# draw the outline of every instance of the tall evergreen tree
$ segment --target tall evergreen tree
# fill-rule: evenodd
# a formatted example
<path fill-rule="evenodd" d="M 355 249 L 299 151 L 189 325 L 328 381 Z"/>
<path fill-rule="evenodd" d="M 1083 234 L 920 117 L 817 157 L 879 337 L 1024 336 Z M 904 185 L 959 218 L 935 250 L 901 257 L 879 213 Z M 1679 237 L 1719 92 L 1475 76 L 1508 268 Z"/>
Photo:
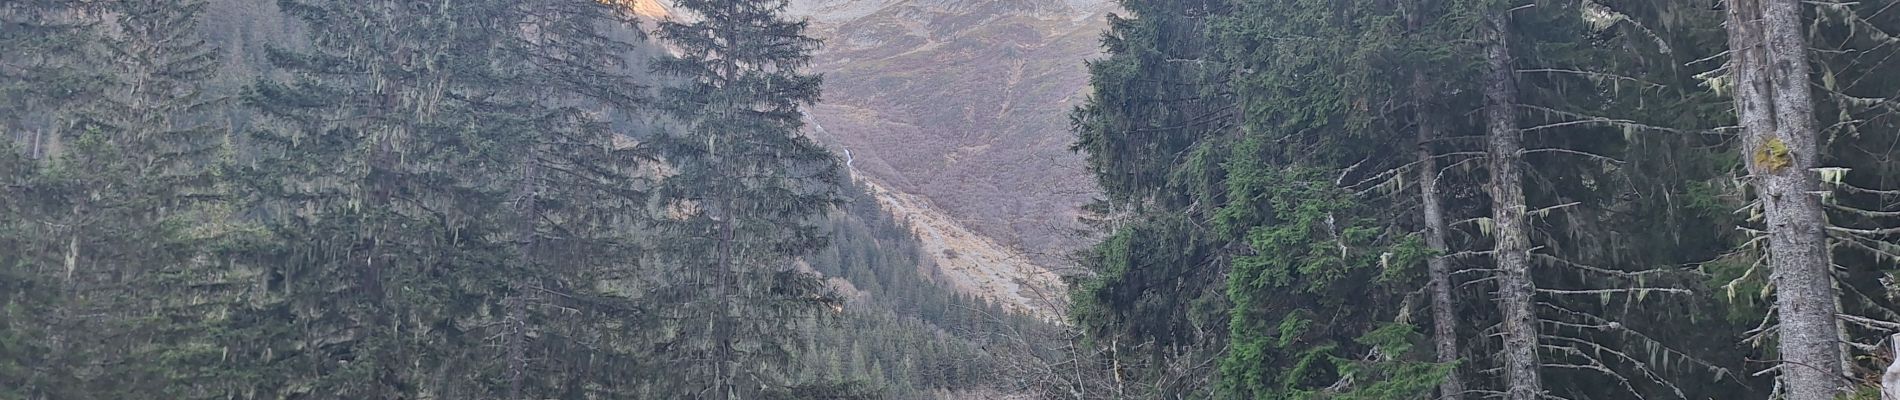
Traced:
<path fill-rule="evenodd" d="M 40 350 L 47 353 L 36 374 L 68 387 L 27 397 L 114 398 L 159 392 L 182 398 L 199 396 L 216 389 L 200 383 L 217 369 L 190 367 L 206 361 L 213 344 L 199 333 L 229 304 L 231 287 L 221 264 L 207 257 L 228 216 L 204 201 L 217 197 L 211 182 L 214 161 L 223 147 L 219 132 L 203 121 L 216 103 L 201 88 L 215 64 L 211 48 L 197 37 L 195 21 L 203 5 L 187 1 L 126 0 L 86 4 L 40 15 L 40 34 L 93 38 L 88 45 L 31 47 L 24 49 L 41 63 L 21 71 L 54 80 L 29 83 L 67 92 L 19 92 L 27 106 L 55 116 L 48 121 L 8 124 L 58 134 L 52 137 L 36 134 L 27 140 L 29 158 L 47 157 L 42 164 L 19 172 L 28 180 L 19 186 L 17 238 L 9 247 L 15 251 L 22 280 L 47 291 L 21 294 L 51 301 L 41 319 Z M 77 77 L 85 77 L 82 85 L 57 84 Z M 91 15 L 111 17 L 103 20 L 81 19 Z"/>
<path fill-rule="evenodd" d="M 1230 14 L 1234 2 L 1214 1 L 1122 1 L 1126 15 L 1110 15 L 1102 40 L 1106 56 L 1088 63 L 1092 93 L 1070 117 L 1078 136 L 1074 149 L 1085 153 L 1104 198 L 1089 207 L 1106 233 L 1103 241 L 1084 252 L 1082 260 L 1096 275 L 1075 285 L 1070 319 L 1110 359 L 1103 362 L 1126 383 L 1113 391 L 1133 398 L 1178 393 L 1205 396 L 1211 391 L 1212 362 L 1226 344 L 1228 302 L 1223 284 L 1230 263 L 1223 250 L 1232 242 L 1203 222 L 1213 219 L 1213 205 L 1225 198 L 1219 179 L 1221 147 L 1206 140 L 1232 130 L 1238 113 L 1233 91 L 1223 84 L 1232 79 L 1207 34 L 1211 17 Z"/>
<path fill-rule="evenodd" d="M 1447 241 L 1449 233 L 1440 186 L 1439 156 L 1434 143 L 1444 135 L 1439 113 L 1433 106 L 1441 96 L 1442 89 L 1432 81 L 1431 74 L 1434 59 L 1420 57 L 1414 59 L 1410 97 L 1414 114 L 1412 122 L 1416 130 L 1417 164 L 1420 209 L 1425 244 L 1431 253 L 1426 260 L 1433 344 L 1436 362 L 1455 365 L 1462 356 L 1459 344 L 1456 296 L 1450 263 L 1446 256 L 1449 252 Z M 1436 11 L 1437 2 L 1414 0 L 1408 4 L 1407 27 L 1409 34 L 1424 43 L 1431 38 L 1427 14 Z M 1447 374 L 1438 389 L 1437 398 L 1460 398 L 1467 390 L 1462 377 L 1455 370 Z M 1423 50 L 1415 54 L 1431 54 Z"/>
<path fill-rule="evenodd" d="M 1509 400 L 1535 400 L 1545 396 L 1539 372 L 1542 367 L 1539 357 L 1540 330 L 1534 308 L 1536 285 L 1530 274 L 1530 235 L 1521 171 L 1523 144 L 1518 119 L 1517 66 L 1512 60 L 1510 37 L 1511 6 L 1506 2 L 1496 2 L 1486 11 L 1483 35 L 1487 73 L 1484 79 L 1485 121 L 1487 132 L 1486 156 L 1491 180 L 1487 186 L 1491 199 L 1491 219 L 1494 247 L 1491 251 L 1497 270 L 1497 299 L 1502 316 L 1503 368 L 1506 379 L 1505 398 Z"/>
<path fill-rule="evenodd" d="M 71 114 L 76 104 L 98 94 L 103 80 L 100 71 L 92 67 L 100 36 L 95 28 L 102 20 L 87 16 L 96 13 L 97 7 L 88 3 L 59 0 L 30 0 L 0 3 L 0 41 L 0 124 L 9 133 L 8 138 L 18 142 L 29 158 L 39 159 L 54 151 L 58 143 L 58 135 L 71 125 Z"/>
<path fill-rule="evenodd" d="M 1838 309 L 1826 236 L 1827 221 L 1819 196 L 1819 179 L 1814 171 L 1821 156 L 1809 83 L 1810 68 L 1802 12 L 1797 1 L 1735 1 L 1727 6 L 1735 105 L 1746 139 L 1746 160 L 1765 220 L 1769 266 L 1776 292 L 1781 373 L 1788 386 L 1788 398 L 1803 400 L 1832 399 L 1843 391 L 1839 334 L 1835 314 Z"/>
<path fill-rule="evenodd" d="M 1110 214 L 1131 228 L 1210 208 L 1222 212 L 1200 220 L 1213 231 L 1258 232 L 1226 246 L 1234 261 L 1182 265 L 1148 253 L 1130 252 L 1135 262 L 1105 262 L 1099 281 L 1080 284 L 1078 318 L 1127 313 L 1123 320 L 1081 320 L 1099 340 L 1124 338 L 1115 329 L 1178 329 L 1184 325 L 1132 310 L 1158 303 L 1103 296 L 1109 288 L 1192 284 L 1161 272 L 1185 267 L 1214 272 L 1232 265 L 1223 299 L 1233 301 L 1225 368 L 1219 377 L 1227 396 L 1293 396 L 1299 393 L 1375 393 L 1363 374 L 1341 375 L 1365 364 L 1342 361 L 1359 339 L 1372 339 L 1397 323 L 1409 323 L 1413 306 L 1433 303 L 1423 287 L 1416 298 L 1395 289 L 1432 286 L 1431 270 L 1483 275 L 1448 292 L 1500 285 L 1499 269 L 1475 261 L 1502 235 L 1520 238 L 1518 294 L 1519 337 L 1546 343 L 1530 346 L 1474 339 L 1467 358 L 1450 351 L 1431 357 L 1377 358 L 1392 366 L 1434 360 L 1461 360 L 1475 371 L 1506 371 L 1504 353 L 1516 350 L 1536 384 L 1475 378 L 1464 394 L 1518 390 L 1520 396 L 1607 398 L 1630 395 L 1676 396 L 1726 385 L 1686 385 L 1696 371 L 1726 377 L 1743 359 L 1732 352 L 1720 367 L 1678 348 L 1707 349 L 1699 342 L 1643 334 L 1656 327 L 1693 337 L 1634 309 L 1637 304 L 1706 310 L 1713 302 L 1678 303 L 1648 294 L 1686 295 L 1695 278 L 1677 265 L 1699 261 L 1723 251 L 1719 237 L 1691 245 L 1696 253 L 1672 254 L 1667 240 L 1619 241 L 1617 235 L 1666 238 L 1719 230 L 1637 228 L 1649 217 L 1676 215 L 1679 204 L 1630 195 L 1681 176 L 1715 176 L 1721 171 L 1689 160 L 1680 176 L 1622 168 L 1614 157 L 1624 154 L 1667 154 L 1642 161 L 1656 163 L 1695 153 L 1675 148 L 1652 152 L 1627 143 L 1649 138 L 1636 132 L 1703 132 L 1693 128 L 1660 128 L 1627 119 L 1707 112 L 1707 96 L 1679 98 L 1657 90 L 1618 90 L 1643 81 L 1620 76 L 1652 74 L 1689 83 L 1681 92 L 1695 92 L 1693 78 L 1659 66 L 1687 63 L 1665 49 L 1654 56 L 1654 32 L 1597 2 L 1540 2 L 1534 7 L 1483 1 L 1456 1 L 1401 8 L 1383 2 L 1267 2 L 1242 4 L 1207 31 L 1178 33 L 1166 44 L 1207 40 L 1224 51 L 1216 57 L 1170 57 L 1164 61 L 1217 69 L 1205 93 L 1235 93 L 1241 107 L 1234 132 L 1198 139 L 1223 151 L 1179 151 L 1171 156 L 1182 161 L 1156 166 L 1108 163 L 1118 157 L 1171 147 L 1138 126 L 1105 124 L 1167 109 L 1168 102 L 1121 96 L 1128 86 L 1184 83 L 1166 70 L 1127 63 L 1093 71 L 1098 84 L 1111 84 L 1077 114 L 1081 136 L 1102 179 L 1113 181 L 1214 182 L 1225 190 L 1175 207 L 1161 201 L 1124 202 L 1121 207 L 1173 207 L 1174 213 Z M 1518 146 L 1490 159 L 1520 171 L 1516 195 L 1490 196 L 1465 173 L 1484 163 L 1483 134 L 1416 139 L 1414 130 L 1483 131 L 1488 119 L 1471 117 L 1484 106 L 1483 87 L 1501 77 L 1523 83 L 1512 104 L 1489 108 L 1489 116 L 1541 121 L 1542 125 L 1494 124 L 1519 133 Z M 1510 209 L 1521 224 L 1516 235 L 1504 235 L 1491 218 L 1448 219 L 1441 228 L 1418 229 L 1406 209 L 1429 201 L 1392 198 L 1415 175 L 1444 189 L 1440 215 L 1483 215 Z M 1463 324 L 1487 338 L 1502 337 L 1505 306 L 1446 301 L 1464 321 L 1433 323 L 1453 336 Z M 1163 248 L 1196 248 L 1162 233 L 1127 229 L 1105 241 L 1096 256 L 1113 261 L 1123 246 L 1171 243 Z M 1301 285 L 1347 285 L 1349 295 L 1319 292 L 1283 297 L 1281 288 Z M 1624 64 L 1602 55 L 1621 46 L 1649 49 L 1646 57 Z M 1425 374 L 1381 375 L 1384 383 L 1417 390 L 1400 376 L 1431 377 Z M 1111 27 L 1109 61 L 1121 61 L 1121 39 Z M 1349 297 L 1354 309 L 1334 311 L 1332 296 Z M 1299 310 L 1329 316 L 1303 327 Z M 1415 281 L 1403 266 L 1415 260 L 1426 273 Z M 1494 198 L 1518 198 L 1515 206 L 1482 206 Z M 1632 355 L 1646 352 L 1670 361 L 1674 368 Z M 1398 316 L 1355 314 L 1382 307 L 1398 311 Z M 1680 121 L 1702 127 L 1715 118 L 1699 115 Z M 1486 20 L 1508 9 L 1518 22 Z M 1365 277 L 1366 265 L 1386 266 L 1379 277 Z M 1444 234 L 1442 246 L 1427 246 L 1432 230 Z M 1158 98 L 1200 100 L 1218 97 L 1189 95 Z M 1241 307 L 1252 302 L 1272 302 L 1272 307 Z M 1506 39 L 1514 46 L 1485 48 Z M 1408 30 L 1407 40 L 1386 36 Z M 1421 88 L 1419 74 L 1434 78 Z M 1356 238 L 1351 233 L 1390 232 Z"/>
<path fill-rule="evenodd" d="M 214 254 L 235 226 L 221 200 L 225 191 L 215 183 L 216 168 L 229 153 L 224 129 L 213 124 L 224 103 L 205 87 L 217 68 L 216 50 L 198 36 L 198 22 L 206 4 L 182 0 L 121 0 L 102 3 L 103 15 L 114 16 L 100 56 L 107 80 L 102 96 L 89 103 L 76 122 L 85 133 L 73 140 L 67 158 L 75 168 L 72 176 L 81 179 L 71 196 L 74 213 L 83 216 L 68 244 L 70 270 L 86 270 L 93 279 L 73 279 L 96 318 L 75 331 L 111 337 L 91 362 L 119 366 L 100 379 L 116 382 L 107 398 L 157 392 L 181 398 L 214 396 L 223 391 L 223 369 L 193 367 L 220 358 L 217 343 L 205 334 L 238 300 L 237 294 L 245 288 L 242 275 Z"/>
<path fill-rule="evenodd" d="M 1124 36 L 1111 29 L 1109 62 L 1095 65 L 1097 84 L 1126 85 L 1098 92 L 1077 114 L 1082 141 L 1106 187 L 1163 188 L 1150 199 L 1111 190 L 1107 211 L 1130 210 L 1127 224 L 1097 250 L 1104 267 L 1100 282 L 1084 283 L 1077 310 L 1103 309 L 1126 320 L 1081 321 L 1163 331 L 1188 327 L 1168 324 L 1170 319 L 1197 315 L 1170 311 L 1130 312 L 1184 298 L 1168 295 L 1212 286 L 1231 309 L 1217 302 L 1195 304 L 1189 311 L 1218 310 L 1226 326 L 1214 343 L 1227 342 L 1214 396 L 1225 398 L 1381 397 L 1427 394 L 1447 369 L 1415 354 L 1413 327 L 1392 321 L 1407 302 L 1390 287 L 1411 285 L 1402 270 L 1427 254 L 1422 243 L 1396 223 L 1389 198 L 1371 196 L 1394 163 L 1410 141 L 1391 135 L 1387 115 L 1402 83 L 1381 72 L 1403 47 L 1395 35 L 1407 28 L 1390 1 L 1332 2 L 1273 1 L 1240 3 L 1206 16 L 1206 31 L 1168 26 L 1173 15 L 1140 15 Z M 1171 291 L 1146 300 L 1139 294 L 1164 281 Z M 1159 359 L 1193 355 L 1158 351 L 1141 355 Z M 1131 344 L 1173 351 L 1158 341 Z M 1207 277 L 1222 279 L 1221 286 L 1195 282 Z M 1157 95 L 1128 89 L 1158 86 Z M 1159 367 L 1179 364 L 1171 360 L 1145 363 Z M 1139 11 L 1164 4 L 1132 4 Z M 1192 257 L 1199 252 L 1210 258 L 1197 264 Z M 1154 160 L 1146 166 L 1128 161 Z"/>
<path fill-rule="evenodd" d="M 680 125 L 653 138 L 653 150 L 670 167 L 655 189 L 660 232 L 670 239 L 656 251 L 657 261 L 671 267 L 655 297 L 683 305 L 667 312 L 674 322 L 665 329 L 663 354 L 668 369 L 680 373 L 663 392 L 692 397 L 738 399 L 801 389 L 782 368 L 800 352 L 798 335 L 806 331 L 811 314 L 836 301 L 814 275 L 794 267 L 798 258 L 824 246 L 819 223 L 836 202 L 840 168 L 829 152 L 802 134 L 803 107 L 818 101 L 820 77 L 802 72 L 818 42 L 804 35 L 805 24 L 784 17 L 785 0 L 690 0 L 677 2 L 678 8 L 697 17 L 693 22 L 667 21 L 659 25 L 658 37 L 678 49 L 676 55 L 656 61 L 653 69 L 682 83 L 661 89 L 657 103 L 662 114 Z"/>
<path fill-rule="evenodd" d="M 932 283 L 908 230 L 863 195 L 845 224 L 834 212 L 836 165 L 823 150 L 798 134 L 801 107 L 816 100 L 817 78 L 797 72 L 812 45 L 769 4 L 730 15 L 741 21 L 697 32 L 723 35 L 702 60 L 722 71 L 700 81 L 679 57 L 660 62 L 674 67 L 665 118 L 652 121 L 645 59 L 653 53 L 624 6 L 584 0 L 335 3 L 165 0 L 35 1 L 0 3 L 0 128 L 8 134 L 0 167 L 0 397 L 29 399 L 182 398 L 575 398 L 715 397 L 710 386 L 729 396 L 831 399 L 917 396 L 936 390 L 997 386 L 999 359 L 1019 356 L 974 346 L 1041 325 Z M 876 293 L 879 300 L 847 307 L 812 271 L 823 271 Z M 309 34 L 258 39 L 205 13 L 233 15 L 233 8 L 268 32 Z M 240 80 L 254 82 L 241 97 L 246 107 L 224 110 L 224 90 Z M 825 235 L 852 237 L 848 249 L 820 254 Z M 674 235 L 692 230 L 732 234 L 700 243 Z M 197 38 L 198 31 L 233 48 L 221 53 Z M 227 117 L 249 137 L 221 135 Z M 844 308 L 821 325 L 811 316 Z M 693 102 L 705 93 L 723 108 Z"/>
<path fill-rule="evenodd" d="M 72 103 L 97 91 L 97 77 L 80 67 L 88 63 L 88 43 L 97 39 L 87 22 L 69 18 L 79 8 L 74 3 L 51 0 L 0 3 L 0 130 L 4 130 L 6 154 L 0 157 L 0 171 L 6 178 L 0 194 L 0 249 L 0 299 L 0 379 L 0 395 L 26 399 L 72 397 L 77 384 L 58 375 L 58 357 L 53 340 L 58 331 L 48 324 L 56 314 L 56 301 L 63 293 L 47 238 L 54 235 L 52 227 L 44 222 L 66 211 L 48 205 L 59 197 L 38 188 L 46 185 L 43 161 L 56 145 L 62 127 L 61 118 L 74 115 Z"/>
<path fill-rule="evenodd" d="M 1869 369 L 1866 360 L 1883 360 L 1877 342 L 1884 340 L 1893 325 L 1881 325 L 1874 320 L 1900 321 L 1900 313 L 1896 313 L 1892 274 L 1900 253 L 1900 214 L 1894 201 L 1900 187 L 1890 149 L 1900 139 L 1891 100 L 1900 82 L 1889 73 L 1900 60 L 1893 57 L 1890 32 L 1900 25 L 1900 16 L 1878 11 L 1895 5 L 1891 0 L 1817 7 L 1806 32 L 1813 72 L 1811 79 L 1820 157 L 1816 171 L 1826 194 L 1820 199 L 1829 219 L 1827 233 L 1835 277 L 1835 294 L 1839 296 L 1843 359 L 1854 360 L 1842 368 L 1862 382 L 1860 389 L 1866 394 L 1872 373 L 1883 370 L 1877 361 Z"/>
<path fill-rule="evenodd" d="M 378 398 L 420 396 L 517 398 L 632 391 L 627 364 L 628 339 L 603 327 L 639 325 L 625 301 L 632 293 L 604 291 L 597 280 L 625 274 L 633 260 L 635 212 L 643 201 L 636 178 L 638 158 L 606 118 L 633 115 L 641 87 L 621 62 L 633 45 L 600 30 L 632 24 L 623 11 L 595 2 L 575 1 L 420 3 L 389 1 L 364 4 L 285 1 L 282 8 L 310 23 L 312 52 L 274 52 L 277 66 L 297 73 L 295 81 L 259 81 L 247 101 L 275 122 L 257 135 L 264 154 L 244 174 L 253 203 L 276 240 L 252 252 L 250 261 L 266 268 L 271 293 L 252 314 L 250 356 L 271 379 L 255 383 L 263 393 Z M 599 319 L 572 325 L 550 314 L 579 312 Z M 529 364 L 544 356 L 564 363 Z"/>

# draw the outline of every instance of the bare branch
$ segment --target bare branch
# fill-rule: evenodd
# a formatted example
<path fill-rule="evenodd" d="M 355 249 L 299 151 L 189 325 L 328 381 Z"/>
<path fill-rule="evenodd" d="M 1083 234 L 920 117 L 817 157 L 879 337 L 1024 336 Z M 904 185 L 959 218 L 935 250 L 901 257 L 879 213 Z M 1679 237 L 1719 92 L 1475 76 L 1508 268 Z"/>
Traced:
<path fill-rule="evenodd" d="M 1572 119 L 1572 122 L 1585 122 L 1599 124 L 1606 126 L 1630 130 L 1643 131 L 1652 131 L 1682 134 L 1709 134 L 1722 135 L 1721 129 L 1687 130 L 1646 124 L 1631 120 L 1610 118 L 1554 109 L 1547 107 L 1520 103 L 1520 107 L 1553 115 Z M 1536 127 L 1523 129 L 1528 132 L 1540 130 Z"/>
<path fill-rule="evenodd" d="M 1550 335 L 1544 335 L 1543 338 L 1556 342 L 1572 343 L 1576 346 L 1587 346 L 1592 350 L 1591 354 L 1610 354 L 1634 367 L 1651 381 L 1670 388 L 1678 398 L 1688 399 L 1682 390 L 1671 382 L 1664 378 L 1647 364 L 1623 352 L 1603 346 L 1597 343 L 1569 337 Z M 1595 363 L 1602 364 L 1601 360 L 1582 354 L 1580 350 L 1578 356 L 1588 357 Z M 1575 347 L 1568 347 L 1572 350 L 1579 350 Z"/>
<path fill-rule="evenodd" d="M 1567 74 L 1583 76 L 1587 78 L 1617 81 L 1625 81 L 1637 83 L 1647 88 L 1664 88 L 1664 85 L 1632 77 L 1602 72 L 1551 68 L 1538 68 L 1534 69 L 1521 69 L 1516 72 L 1521 74 L 1536 73 L 1559 74 Z"/>
<path fill-rule="evenodd" d="M 1614 164 L 1624 164 L 1625 162 L 1617 159 L 1592 153 L 1566 149 L 1556 148 L 1542 148 L 1538 149 L 1529 149 L 1521 151 L 1520 154 L 1525 154 L 1545 152 L 1554 152 L 1584 156 L 1589 158 Z"/>
<path fill-rule="evenodd" d="M 1651 275 L 1665 274 L 1673 271 L 1654 269 L 1634 272 L 1609 269 L 1591 266 L 1579 263 L 1544 253 L 1533 252 L 1532 255 L 1539 259 L 1567 267 L 1583 271 L 1605 275 L 1626 278 L 1634 278 Z"/>
<path fill-rule="evenodd" d="M 1540 293 L 1563 295 L 1594 295 L 1627 293 L 1637 295 L 1645 295 L 1649 293 L 1656 292 L 1675 294 L 1694 294 L 1691 290 L 1675 288 L 1619 288 L 1597 289 L 1588 289 L 1572 290 L 1540 288 L 1536 290 Z"/>

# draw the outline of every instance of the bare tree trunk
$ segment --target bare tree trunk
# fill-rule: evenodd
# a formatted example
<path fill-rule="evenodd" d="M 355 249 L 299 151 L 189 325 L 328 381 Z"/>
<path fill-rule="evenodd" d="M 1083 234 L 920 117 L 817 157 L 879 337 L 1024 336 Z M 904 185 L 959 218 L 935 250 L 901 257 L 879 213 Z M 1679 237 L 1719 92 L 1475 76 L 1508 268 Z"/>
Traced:
<path fill-rule="evenodd" d="M 79 239 L 81 232 L 79 222 L 79 218 L 75 218 L 74 223 L 73 231 L 68 238 L 67 249 L 63 262 L 65 271 L 65 279 L 68 283 L 77 286 L 73 282 L 78 263 L 80 250 Z M 79 207 L 75 207 L 76 212 Z"/>
<path fill-rule="evenodd" d="M 720 222 L 716 284 L 719 308 L 715 320 L 719 322 L 712 331 L 717 347 L 714 352 L 716 356 L 715 388 L 720 392 L 716 398 L 729 399 L 738 399 L 735 382 L 739 361 L 735 353 L 736 340 L 735 333 L 738 318 L 732 298 L 736 284 L 732 264 L 734 232 L 732 219 L 736 217 L 732 200 L 726 200 L 721 210 L 724 220 Z"/>
<path fill-rule="evenodd" d="M 1439 128 L 1427 107 L 1430 91 L 1423 73 L 1415 75 L 1413 91 L 1418 140 L 1418 160 L 1420 193 L 1426 229 L 1426 244 L 1437 255 L 1427 260 L 1436 361 L 1440 363 L 1453 363 L 1459 359 L 1460 353 L 1457 336 L 1457 320 L 1454 315 L 1455 301 L 1452 294 L 1453 286 L 1448 262 L 1442 255 L 1449 251 L 1444 235 L 1447 229 L 1437 187 L 1439 178 L 1435 156 L 1429 143 L 1439 135 Z M 1440 385 L 1438 399 L 1453 399 L 1461 397 L 1466 388 L 1459 375 L 1454 369 Z"/>
<path fill-rule="evenodd" d="M 42 158 L 42 154 L 41 150 L 42 146 L 42 134 L 43 130 L 39 129 L 32 130 L 31 160 L 38 160 Z"/>
<path fill-rule="evenodd" d="M 1894 358 L 1893 362 L 1887 367 L 1882 376 L 1881 381 L 1881 400 L 1900 400 L 1900 334 L 1893 334 L 1888 339 L 1891 353 Z"/>
<path fill-rule="evenodd" d="M 1433 337 L 1436 361 L 1440 363 L 1455 363 L 1460 356 L 1457 334 L 1457 321 L 1454 315 L 1455 301 L 1452 294 L 1453 287 L 1448 262 L 1441 256 L 1449 252 L 1444 235 L 1447 230 L 1438 191 L 1438 166 L 1430 143 L 1441 135 L 1438 123 L 1429 105 L 1435 97 L 1426 73 L 1415 70 L 1411 89 L 1416 129 L 1420 192 L 1427 245 L 1437 255 L 1427 260 L 1431 312 L 1433 323 Z M 1466 390 L 1459 372 L 1454 368 L 1440 383 L 1436 399 L 1458 399 Z M 1413 32 L 1422 32 L 1425 0 L 1414 0 L 1411 5 L 1413 9 L 1408 18 L 1408 25 Z"/>
<path fill-rule="evenodd" d="M 526 350 L 526 306 L 523 293 L 527 287 L 518 281 L 510 284 L 512 292 L 505 302 L 507 313 L 504 322 L 507 326 L 506 359 L 509 377 L 509 399 L 518 400 L 522 398 L 527 363 Z"/>
<path fill-rule="evenodd" d="M 1490 187 L 1494 244 L 1494 258 L 1498 272 L 1498 302 L 1502 316 L 1503 353 L 1507 400 L 1538 400 L 1543 392 L 1539 375 L 1538 334 L 1533 299 L 1535 288 L 1529 274 L 1529 240 L 1521 173 L 1522 134 L 1517 121 L 1517 90 L 1515 84 L 1515 68 L 1511 59 L 1508 33 L 1509 11 L 1499 10 L 1487 16 L 1486 51 L 1488 74 L 1484 94 L 1486 101 L 1485 116 L 1488 129 L 1488 158 L 1491 177 Z"/>
<path fill-rule="evenodd" d="M 1776 295 L 1781 373 L 1791 400 L 1828 400 L 1843 392 L 1842 373 L 1835 315 L 1838 300 L 1834 293 L 1825 233 L 1826 218 L 1816 195 L 1820 185 L 1812 170 L 1817 164 L 1819 152 L 1809 85 L 1809 67 L 1801 24 L 1801 12 L 1798 0 L 1733 0 L 1727 9 L 1736 109 L 1745 134 L 1746 157 L 1753 186 L 1762 205 L 1768 238 L 1768 260 Z"/>
<path fill-rule="evenodd" d="M 542 163 L 536 148 L 531 148 L 526 156 L 520 184 L 515 195 L 519 213 L 515 235 L 517 243 L 518 262 L 524 270 L 512 277 L 504 303 L 506 314 L 504 318 L 507 331 L 505 354 L 508 374 L 510 400 L 523 399 L 525 378 L 529 364 L 527 353 L 529 327 L 528 322 L 528 303 L 531 299 L 528 293 L 532 289 L 524 276 L 532 276 L 538 271 L 533 271 L 541 257 L 537 227 L 540 220 L 539 197 L 542 193 L 540 172 Z"/>

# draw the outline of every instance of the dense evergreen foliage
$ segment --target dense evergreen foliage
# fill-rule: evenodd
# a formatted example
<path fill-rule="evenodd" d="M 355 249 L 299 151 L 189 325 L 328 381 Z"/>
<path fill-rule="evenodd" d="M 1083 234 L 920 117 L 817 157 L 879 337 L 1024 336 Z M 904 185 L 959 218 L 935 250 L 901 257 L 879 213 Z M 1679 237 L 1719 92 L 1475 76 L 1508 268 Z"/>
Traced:
<path fill-rule="evenodd" d="M 783 336 L 795 331 L 810 311 L 840 301 L 824 291 L 813 275 L 794 269 L 793 259 L 825 245 L 816 221 L 834 202 L 838 164 L 827 151 L 797 131 L 803 124 L 801 108 L 818 100 L 819 77 L 799 73 L 817 42 L 802 35 L 803 25 L 778 16 L 786 4 L 783 0 L 680 1 L 681 8 L 700 17 L 692 22 L 664 21 L 657 31 L 660 37 L 678 48 L 679 56 L 663 58 L 653 69 L 684 83 L 659 91 L 660 112 L 683 125 L 649 138 L 658 156 L 674 162 L 655 186 L 655 201 L 665 208 L 658 233 L 665 236 L 662 253 L 676 254 L 661 261 L 681 268 L 664 276 L 674 281 L 660 283 L 661 299 L 686 303 L 667 327 L 661 357 L 669 359 L 668 368 L 710 379 L 670 382 L 685 385 L 673 393 L 707 393 L 720 398 L 755 398 L 787 387 L 789 371 L 782 370 L 799 351 L 796 340 Z"/>
<path fill-rule="evenodd" d="M 1090 63 L 1095 92 L 1072 118 L 1106 197 L 1093 208 L 1109 234 L 1086 258 L 1096 274 L 1083 279 L 1075 295 L 1075 322 L 1118 372 L 1114 380 L 1093 383 L 1098 397 L 1317 398 L 1616 398 L 1815 398 L 1770 378 L 1800 367 L 1782 363 L 1773 306 L 1817 298 L 1804 292 L 1779 297 L 1769 278 L 1791 283 L 1795 274 L 1769 270 L 1770 239 L 1804 234 L 1763 220 L 1763 181 L 1743 165 L 1783 163 L 1789 148 L 1746 139 L 1731 96 L 1738 74 L 1724 25 L 1727 8 L 1782 2 L 1724 2 L 1381 0 L 1128 1 L 1103 39 L 1108 56 Z M 1830 232 L 1835 297 L 1841 298 L 1845 375 L 1825 379 L 1835 387 L 1864 387 L 1890 356 L 1877 349 L 1893 321 L 1888 282 L 1894 246 L 1890 160 L 1865 158 L 1895 140 L 1881 87 L 1890 84 L 1887 33 L 1899 27 L 1882 3 L 1801 4 L 1819 127 L 1819 163 L 1802 175 L 1822 182 Z M 1834 338 L 1831 327 L 1810 333 Z"/>
<path fill-rule="evenodd" d="M 997 359 L 978 348 L 995 333 L 1046 326 L 942 287 L 904 222 L 892 220 L 862 188 L 846 183 L 833 156 L 801 134 L 802 108 L 817 100 L 819 77 L 799 72 L 816 45 L 774 0 L 684 2 L 698 19 L 660 22 L 654 35 L 623 6 L 586 0 L 373 1 L 106 0 L 9 2 L 0 6 L 0 125 L 7 133 L 0 169 L 0 399 L 225 398 L 565 398 L 915 398 L 993 388 Z"/>
<path fill-rule="evenodd" d="M 1087 63 L 1094 88 L 1070 118 L 1104 196 L 1085 211 L 1103 236 L 1081 254 L 1067 325 L 1038 320 L 956 291 L 881 197 L 803 131 L 823 79 L 804 70 L 819 45 L 780 0 L 679 0 L 680 18 L 644 22 L 619 3 L 584 0 L 325 1 L 317 0 L 19 0 L 0 3 L 0 394 L 1 399 L 622 399 L 1208 398 L 1229 399 L 1874 399 L 1900 323 L 1900 128 L 1895 57 L 1900 3 L 1773 0 L 1127 0 L 1101 40 L 1107 55 Z"/>

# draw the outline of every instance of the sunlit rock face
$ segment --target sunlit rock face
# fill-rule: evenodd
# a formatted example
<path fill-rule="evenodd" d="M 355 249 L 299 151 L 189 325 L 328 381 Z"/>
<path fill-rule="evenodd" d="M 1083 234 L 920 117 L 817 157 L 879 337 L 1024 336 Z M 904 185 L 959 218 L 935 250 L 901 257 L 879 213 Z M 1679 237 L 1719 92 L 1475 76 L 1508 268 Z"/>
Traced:
<path fill-rule="evenodd" d="M 853 166 L 861 178 L 868 178 L 894 191 L 917 195 L 932 212 L 938 212 L 1018 254 L 1014 258 L 1042 269 L 1067 267 L 1064 257 L 1084 242 L 1076 209 L 1094 195 L 1095 189 L 1080 156 L 1067 150 L 1074 138 L 1068 127 L 1068 112 L 1082 100 L 1087 83 L 1083 60 L 1096 57 L 1105 14 L 1115 6 L 1103 0 L 793 0 L 789 12 L 810 18 L 812 34 L 826 41 L 812 68 L 825 74 L 825 100 L 812 111 L 820 139 L 833 147 L 852 150 Z M 954 261 L 938 255 L 940 263 Z"/>
<path fill-rule="evenodd" d="M 668 6 L 663 0 L 601 0 L 602 3 L 620 5 L 626 7 L 638 16 L 651 19 L 663 19 L 672 16 Z"/>

